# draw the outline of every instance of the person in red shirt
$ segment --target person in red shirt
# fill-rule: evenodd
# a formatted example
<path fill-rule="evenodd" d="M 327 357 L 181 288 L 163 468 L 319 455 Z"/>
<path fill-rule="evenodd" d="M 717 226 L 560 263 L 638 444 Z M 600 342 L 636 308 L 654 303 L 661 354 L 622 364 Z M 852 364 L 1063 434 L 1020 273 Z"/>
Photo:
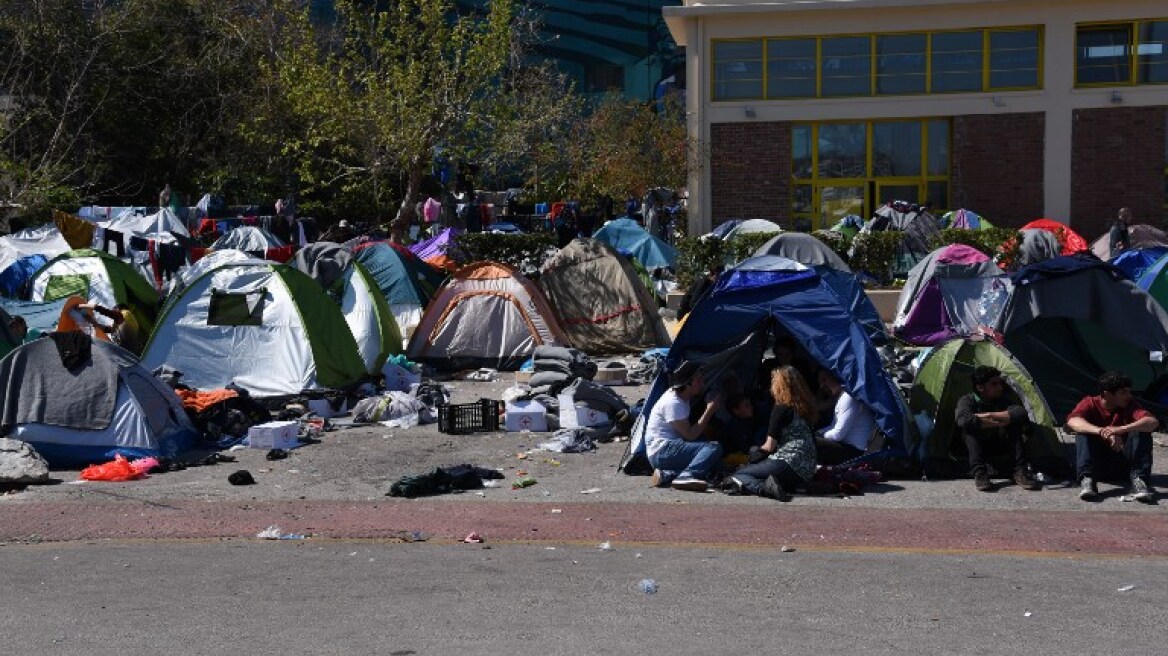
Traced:
<path fill-rule="evenodd" d="M 1117 476 L 1121 474 L 1130 482 L 1130 496 L 1136 500 L 1150 502 L 1154 500 L 1154 492 L 1149 484 L 1152 465 L 1152 443 L 1151 434 L 1159 425 L 1159 421 L 1133 398 L 1131 378 L 1127 375 L 1113 371 L 1102 374 L 1099 379 L 1100 395 L 1083 398 L 1069 415 L 1065 426 L 1076 434 L 1076 467 L 1081 486 L 1079 497 L 1085 500 L 1095 499 L 1098 495 L 1096 480 L 1106 476 Z"/>

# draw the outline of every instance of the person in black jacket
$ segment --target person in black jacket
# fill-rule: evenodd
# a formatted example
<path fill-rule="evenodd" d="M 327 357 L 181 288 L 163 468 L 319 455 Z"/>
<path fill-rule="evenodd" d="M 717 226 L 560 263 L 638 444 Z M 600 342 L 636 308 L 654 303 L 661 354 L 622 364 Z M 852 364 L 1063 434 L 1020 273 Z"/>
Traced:
<path fill-rule="evenodd" d="M 980 491 L 992 491 L 994 487 L 988 474 L 985 455 L 987 451 L 1007 448 L 1013 459 L 1013 481 L 1022 488 L 1028 490 L 1038 490 L 1041 486 L 1028 474 L 1028 464 L 1025 457 L 1023 432 L 1029 426 L 1029 419 L 1023 406 L 1011 402 L 1005 393 L 1006 386 L 1000 370 L 989 366 L 977 366 L 971 376 L 975 391 L 960 398 L 956 405 L 955 419 L 968 451 L 970 465 L 976 488 Z"/>

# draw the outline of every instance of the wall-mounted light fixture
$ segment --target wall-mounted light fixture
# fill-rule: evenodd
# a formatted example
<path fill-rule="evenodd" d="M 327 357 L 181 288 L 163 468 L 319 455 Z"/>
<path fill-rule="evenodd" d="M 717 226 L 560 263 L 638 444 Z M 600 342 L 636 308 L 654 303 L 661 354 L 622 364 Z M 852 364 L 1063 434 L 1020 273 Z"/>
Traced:
<path fill-rule="evenodd" d="M 751 106 L 744 107 L 744 113 L 745 117 L 750 118 L 756 118 L 756 113 L 755 108 Z"/>
<path fill-rule="evenodd" d="M 998 96 L 994 96 L 992 99 L 992 103 L 994 107 L 1006 107 L 1006 102 L 1002 97 Z"/>
<path fill-rule="evenodd" d="M 1119 104 L 1123 102 L 1123 96 L 1119 90 L 1112 90 L 1110 98 L 1111 103 L 1115 104 Z"/>

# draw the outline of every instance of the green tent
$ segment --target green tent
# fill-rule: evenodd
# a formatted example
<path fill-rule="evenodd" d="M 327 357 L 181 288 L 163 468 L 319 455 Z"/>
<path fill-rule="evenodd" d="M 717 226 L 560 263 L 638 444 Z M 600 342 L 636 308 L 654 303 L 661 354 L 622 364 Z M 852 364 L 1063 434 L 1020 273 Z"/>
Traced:
<path fill-rule="evenodd" d="M 991 366 L 1001 371 L 1010 391 L 1027 411 L 1032 427 L 1026 439 L 1026 452 L 1032 466 L 1052 476 L 1061 477 L 1066 475 L 1066 457 L 1058 436 L 1055 419 L 1046 401 L 1031 376 L 1005 348 L 990 340 L 958 338 L 946 342 L 931 350 L 922 363 L 909 395 L 909 405 L 914 416 L 925 415 L 934 422 L 931 431 L 922 431 L 921 443 L 910 446 L 910 452 L 919 454 L 926 471 L 943 472 L 961 468 L 967 456 L 955 423 L 955 410 L 958 399 L 973 391 L 971 375 L 976 366 Z"/>
<path fill-rule="evenodd" d="M 129 264 L 108 253 L 89 249 L 80 249 L 64 253 L 50 260 L 32 277 L 30 300 L 40 302 L 52 301 L 76 295 L 109 308 L 122 303 L 129 306 L 144 333 L 149 333 L 158 309 L 159 296 L 152 283 Z"/>

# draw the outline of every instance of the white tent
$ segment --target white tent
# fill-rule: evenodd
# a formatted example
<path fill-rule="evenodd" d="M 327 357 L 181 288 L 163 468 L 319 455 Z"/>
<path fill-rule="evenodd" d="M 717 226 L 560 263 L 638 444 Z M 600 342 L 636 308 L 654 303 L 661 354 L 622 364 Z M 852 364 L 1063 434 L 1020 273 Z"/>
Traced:
<path fill-rule="evenodd" d="M 184 373 L 183 382 L 200 389 L 216 389 L 233 382 L 259 397 L 295 395 L 305 390 L 348 387 L 367 373 L 354 338 L 338 306 L 311 278 L 291 267 L 258 260 L 228 263 L 201 276 L 168 303 L 144 352 L 142 362 L 150 370 L 165 364 Z"/>

